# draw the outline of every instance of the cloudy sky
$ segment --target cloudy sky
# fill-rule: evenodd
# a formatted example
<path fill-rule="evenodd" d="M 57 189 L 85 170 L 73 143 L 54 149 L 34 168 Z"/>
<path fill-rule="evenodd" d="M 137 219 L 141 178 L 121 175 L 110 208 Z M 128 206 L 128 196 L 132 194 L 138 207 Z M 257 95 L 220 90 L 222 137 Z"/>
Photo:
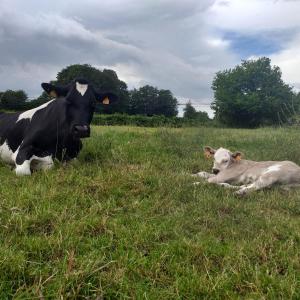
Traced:
<path fill-rule="evenodd" d="M 214 75 L 217 71 L 232 67 L 244 59 L 262 56 L 267 56 L 282 69 L 284 81 L 300 90 L 300 0 L 150 0 L 88 0 L 82 1 L 72 0 L 25 0 L 0 0 L 0 90 L 13 89 L 24 89 L 31 98 L 41 94 L 40 82 L 55 79 L 57 72 L 67 65 L 78 63 L 87 63 L 100 68 L 111 68 L 117 71 L 118 76 L 128 84 L 129 88 L 138 87 L 147 84 L 170 90 L 182 101 L 189 99 L 200 108 L 212 101 L 211 83 Z"/>

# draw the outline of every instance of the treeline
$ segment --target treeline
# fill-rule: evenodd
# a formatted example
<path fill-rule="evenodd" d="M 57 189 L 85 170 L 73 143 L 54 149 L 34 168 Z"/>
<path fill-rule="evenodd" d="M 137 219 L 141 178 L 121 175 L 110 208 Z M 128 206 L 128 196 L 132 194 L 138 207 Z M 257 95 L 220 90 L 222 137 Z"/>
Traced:
<path fill-rule="evenodd" d="M 148 116 L 142 115 L 136 115 L 120 114 L 94 114 L 92 124 L 97 125 L 128 125 L 132 126 L 153 127 L 189 127 L 206 125 L 215 126 L 215 123 L 211 119 L 207 118 L 197 118 L 191 119 L 186 117 L 182 118 L 178 117 L 168 117 L 161 115 Z"/>
<path fill-rule="evenodd" d="M 30 109 L 38 106 L 46 102 L 42 99 L 35 99 L 31 101 L 28 98 L 27 94 L 22 90 L 7 90 L 3 92 L 0 92 L 0 109 L 4 110 L 15 111 L 20 111 Z"/>
<path fill-rule="evenodd" d="M 130 115 L 134 115 L 138 114 L 147 116 L 162 115 L 166 117 L 172 117 L 177 115 L 178 102 L 170 90 L 161 89 L 148 85 L 142 87 L 138 89 L 128 90 L 126 83 L 119 79 L 115 71 L 107 69 L 101 70 L 86 64 L 82 65 L 77 64 L 69 66 L 63 69 L 57 74 L 57 78 L 51 82 L 57 84 L 66 84 L 75 78 L 82 77 L 87 79 L 90 83 L 104 91 L 111 91 L 118 95 L 119 101 L 113 105 L 105 106 L 99 104 L 96 109 L 96 112 L 103 114 L 125 113 Z M 0 109 L 19 111 L 36 107 L 52 99 L 44 91 L 40 96 L 33 100 L 29 100 L 27 94 L 21 90 L 16 91 L 8 90 L 0 93 Z"/>
<path fill-rule="evenodd" d="M 282 74 L 279 66 L 272 66 L 269 58 L 264 57 L 254 60 L 246 60 L 233 68 L 217 72 L 212 83 L 212 89 L 214 93 L 214 98 L 211 105 L 211 109 L 215 112 L 214 123 L 218 123 L 220 126 L 253 128 L 261 126 L 274 126 L 300 123 L 300 94 L 282 80 Z M 115 71 L 106 69 L 100 70 L 89 65 L 77 65 L 69 66 L 60 71 L 53 83 L 65 84 L 77 77 L 83 77 L 103 91 L 111 91 L 118 95 L 120 100 L 116 104 L 107 106 L 99 104 L 96 109 L 97 113 L 103 115 L 126 114 L 130 116 L 138 114 L 138 118 L 130 118 L 126 116 L 121 120 L 119 115 L 112 117 L 101 117 L 99 122 L 116 123 L 119 118 L 119 123 L 134 124 L 146 123 L 142 116 L 152 117 L 161 116 L 168 118 L 176 117 L 178 112 L 178 102 L 170 90 L 159 89 L 149 85 L 144 86 L 138 89 L 128 90 L 126 83 L 120 80 Z M 15 91 L 8 90 L 0 94 L 0 108 L 8 110 L 23 110 L 35 107 L 51 100 L 47 94 L 43 93 L 36 99 L 29 101 L 25 91 Z M 197 112 L 191 103 L 187 103 L 184 109 L 184 118 L 198 124 L 211 123 L 206 112 Z M 153 121 L 160 118 L 149 119 L 149 124 L 168 122 L 163 117 L 159 122 Z M 173 120 L 168 123 L 172 124 Z"/>

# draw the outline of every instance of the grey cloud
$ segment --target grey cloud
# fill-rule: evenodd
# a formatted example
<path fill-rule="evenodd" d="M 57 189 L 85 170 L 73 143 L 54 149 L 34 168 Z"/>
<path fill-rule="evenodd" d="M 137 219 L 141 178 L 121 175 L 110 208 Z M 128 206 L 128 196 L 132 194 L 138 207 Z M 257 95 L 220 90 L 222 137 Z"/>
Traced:
<path fill-rule="evenodd" d="M 180 1 L 140 1 L 136 0 L 120 1 L 62 1 L 23 1 L 19 0 L 7 1 L 0 1 L 3 8 L 0 15 L 0 90 L 11 88 L 23 88 L 31 95 L 38 95 L 40 81 L 46 81 L 52 79 L 61 68 L 74 63 L 89 63 L 96 66 L 110 67 L 116 70 L 124 81 L 127 81 L 130 87 L 137 87 L 145 83 L 169 89 L 178 97 L 198 99 L 199 102 L 207 103 L 212 97 L 210 87 L 213 76 L 220 68 L 232 66 L 238 61 L 226 44 L 219 40 L 218 34 L 209 28 L 204 19 L 206 11 L 215 2 L 211 0 L 200 1 L 196 0 Z"/>
<path fill-rule="evenodd" d="M 64 12 L 67 15 L 72 16 L 76 15 L 83 23 L 96 28 L 109 29 L 112 27 L 130 27 L 135 25 L 144 26 L 152 26 L 152 24 L 160 24 L 163 22 L 168 22 L 174 20 L 179 22 L 184 19 L 193 16 L 202 11 L 203 11 L 213 4 L 214 0 L 209 0 L 197 1 L 193 0 L 179 1 L 164 0 L 160 1 L 144 1 L 132 0 L 120 1 L 88 1 L 86 5 L 83 6 L 80 2 L 75 2 L 71 7 L 67 6 Z"/>

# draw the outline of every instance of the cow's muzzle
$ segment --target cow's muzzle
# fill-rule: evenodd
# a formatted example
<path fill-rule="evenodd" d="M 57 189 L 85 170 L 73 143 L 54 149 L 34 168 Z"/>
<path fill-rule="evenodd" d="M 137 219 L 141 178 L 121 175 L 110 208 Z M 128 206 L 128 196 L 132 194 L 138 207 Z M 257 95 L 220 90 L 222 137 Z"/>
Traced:
<path fill-rule="evenodd" d="M 90 136 L 90 126 L 86 125 L 75 125 L 73 129 L 73 133 L 75 137 L 80 138 L 86 138 Z"/>

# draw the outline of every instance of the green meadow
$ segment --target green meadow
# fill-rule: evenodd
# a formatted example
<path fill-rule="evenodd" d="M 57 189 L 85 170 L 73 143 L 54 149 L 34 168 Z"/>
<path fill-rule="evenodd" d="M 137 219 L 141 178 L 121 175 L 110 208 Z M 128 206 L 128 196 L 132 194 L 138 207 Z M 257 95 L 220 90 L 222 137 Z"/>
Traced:
<path fill-rule="evenodd" d="M 252 130 L 208 128 L 181 128 L 95 127 L 91 138 L 84 140 L 84 148 L 77 160 L 66 166 L 57 163 L 53 169 L 45 173 L 38 172 L 29 177 L 16 177 L 8 166 L 0 164 L 0 299 L 269 299 L 300 299 L 300 190 L 285 191 L 276 187 L 270 190 L 260 191 L 241 198 L 234 196 L 233 191 L 205 183 L 195 186 L 190 174 L 201 170 L 210 171 L 212 162 L 204 158 L 202 149 L 204 145 L 242 151 L 246 158 L 256 160 L 292 160 L 300 165 L 300 130 L 285 128 L 280 129 L 264 128 Z"/>

